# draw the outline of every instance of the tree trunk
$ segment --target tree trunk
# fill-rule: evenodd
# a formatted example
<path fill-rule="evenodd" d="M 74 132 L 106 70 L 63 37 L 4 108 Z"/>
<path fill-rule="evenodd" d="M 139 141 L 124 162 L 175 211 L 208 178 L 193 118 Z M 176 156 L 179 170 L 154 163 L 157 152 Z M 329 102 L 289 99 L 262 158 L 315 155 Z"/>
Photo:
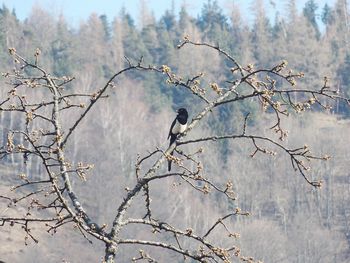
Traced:
<path fill-rule="evenodd" d="M 106 244 L 105 256 L 104 261 L 106 263 L 113 263 L 115 262 L 115 258 L 117 250 L 117 246 L 114 244 Z"/>

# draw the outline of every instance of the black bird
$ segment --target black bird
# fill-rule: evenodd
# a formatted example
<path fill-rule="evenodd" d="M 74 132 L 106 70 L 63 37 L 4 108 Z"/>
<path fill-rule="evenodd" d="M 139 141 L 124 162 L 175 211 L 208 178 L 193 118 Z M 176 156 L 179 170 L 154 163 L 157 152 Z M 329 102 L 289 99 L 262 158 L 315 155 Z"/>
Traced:
<path fill-rule="evenodd" d="M 174 143 L 177 137 L 177 135 L 182 133 L 186 130 L 187 126 L 188 114 L 187 110 L 185 108 L 181 108 L 177 110 L 177 114 L 178 113 L 175 119 L 172 123 L 170 129 L 168 137 L 168 140 L 170 137 L 170 144 L 169 146 Z M 171 160 L 168 160 L 168 171 L 172 170 L 171 169 Z M 172 155 L 173 155 L 173 151 L 169 154 Z"/>

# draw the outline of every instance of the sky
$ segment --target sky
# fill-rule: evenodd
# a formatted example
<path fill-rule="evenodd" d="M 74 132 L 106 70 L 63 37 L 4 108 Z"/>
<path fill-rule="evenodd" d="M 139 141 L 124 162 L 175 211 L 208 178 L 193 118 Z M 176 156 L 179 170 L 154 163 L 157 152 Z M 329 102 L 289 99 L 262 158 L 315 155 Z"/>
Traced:
<path fill-rule="evenodd" d="M 74 28 L 79 25 L 81 21 L 85 21 L 94 12 L 98 14 L 105 14 L 111 20 L 118 15 L 123 6 L 137 22 L 140 12 L 139 8 L 140 4 L 140 0 L 4 0 L 0 1 L 12 10 L 14 8 L 19 19 L 23 20 L 30 15 L 33 6 L 37 5 L 50 13 L 54 16 L 58 16 L 61 12 Z M 182 5 L 185 5 L 188 12 L 195 17 L 200 14 L 203 4 L 207 2 L 207 0 L 145 0 L 149 9 L 152 11 L 157 19 L 163 15 L 167 9 L 170 10 L 172 6 L 172 2 L 174 2 L 175 12 L 178 13 Z M 249 9 L 252 5 L 253 0 L 217 0 L 224 13 L 233 2 L 240 7 L 242 14 L 251 14 L 246 16 L 247 20 L 252 19 L 251 12 Z M 287 0 L 265 0 L 265 7 L 270 17 L 274 18 L 276 11 L 281 10 L 286 4 Z M 333 6 L 336 0 L 315 0 L 315 1 L 321 9 L 326 2 L 331 6 Z M 307 0 L 296 0 L 299 10 L 301 10 Z M 279 12 L 283 17 L 283 11 Z"/>

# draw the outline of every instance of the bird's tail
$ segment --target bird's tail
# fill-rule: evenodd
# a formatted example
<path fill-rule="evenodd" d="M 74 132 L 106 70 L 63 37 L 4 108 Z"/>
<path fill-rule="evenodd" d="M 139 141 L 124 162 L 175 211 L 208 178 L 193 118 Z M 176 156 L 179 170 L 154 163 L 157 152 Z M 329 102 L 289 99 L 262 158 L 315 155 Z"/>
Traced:
<path fill-rule="evenodd" d="M 170 139 L 170 142 L 169 147 L 174 143 L 176 139 L 176 135 L 172 135 Z M 170 160 L 168 160 L 168 170 L 170 173 L 171 169 L 172 161 Z M 173 151 L 169 154 L 172 156 L 174 151 Z"/>

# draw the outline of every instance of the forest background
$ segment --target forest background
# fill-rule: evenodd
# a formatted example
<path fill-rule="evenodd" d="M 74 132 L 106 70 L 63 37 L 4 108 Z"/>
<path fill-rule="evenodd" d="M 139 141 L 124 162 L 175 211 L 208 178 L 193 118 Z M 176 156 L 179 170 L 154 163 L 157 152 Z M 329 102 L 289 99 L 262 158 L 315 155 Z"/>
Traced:
<path fill-rule="evenodd" d="M 322 87 L 325 78 L 345 96 L 350 97 L 350 43 L 349 6 L 346 0 L 338 0 L 332 5 L 317 6 L 317 1 L 308 0 L 300 13 L 294 0 L 285 0 L 285 16 L 268 17 L 262 0 L 252 1 L 253 24 L 247 24 L 245 15 L 235 3 L 225 13 L 215 0 L 204 3 L 198 17 L 191 17 L 184 6 L 178 14 L 169 9 L 157 20 L 144 2 L 140 1 L 140 16 L 137 22 L 124 8 L 114 18 L 94 13 L 77 28 L 73 28 L 64 16 L 54 17 L 37 5 L 23 22 L 17 19 L 15 11 L 3 6 L 0 10 L 0 71 L 5 73 L 13 62 L 8 55 L 8 48 L 14 48 L 25 57 L 33 57 L 35 50 L 40 49 L 40 63 L 56 76 L 75 76 L 75 81 L 70 84 L 72 89 L 90 91 L 103 86 L 112 74 L 123 68 L 128 62 L 124 59 L 139 60 L 142 55 L 145 64 L 169 65 L 173 71 L 187 77 L 206 71 L 204 86 L 214 82 L 223 86 L 226 72 L 221 70 L 224 61 L 217 53 L 203 48 L 187 47 L 178 51 L 176 47 L 186 35 L 192 40 L 217 44 L 238 60 L 242 65 L 258 67 L 271 67 L 284 59 L 296 71 L 303 71 L 306 77 L 299 83 L 299 87 Z M 287 158 L 282 156 L 250 158 L 251 147 L 244 143 L 228 142 L 205 148 L 206 173 L 215 174 L 219 180 L 232 180 L 237 196 L 237 207 L 250 212 L 251 216 L 235 219 L 235 231 L 241 234 L 237 242 L 243 251 L 265 262 L 350 262 L 350 176 L 348 170 L 349 158 L 349 124 L 350 107 L 338 101 L 326 114 L 317 110 L 293 115 L 287 124 L 291 136 L 287 138 L 290 143 L 306 143 L 333 157 L 326 163 L 320 163 L 313 167 L 313 175 L 325 181 L 322 189 L 314 189 L 290 169 Z M 190 113 L 196 112 L 196 99 L 174 87 L 169 86 L 161 76 L 134 71 L 121 79 L 111 93 L 110 98 L 93 111 L 74 137 L 73 159 L 94 163 L 94 174 L 86 182 L 77 184 L 78 192 L 86 198 L 86 206 L 98 222 L 104 223 L 112 216 L 113 206 L 108 200 L 120 197 L 133 179 L 134 164 L 138 153 L 145 153 L 152 146 L 167 147 L 166 139 L 175 108 L 186 107 Z M 98 262 L 101 258 L 99 243 L 90 244 L 71 228 L 51 236 L 39 229 L 40 243 L 25 246 L 22 233 L 0 228 L 0 259 L 10 262 Z M 210 217 L 218 217 L 221 207 L 218 199 L 217 211 L 207 211 L 209 203 L 170 181 L 165 186 L 172 195 L 166 196 L 160 192 L 153 199 L 169 198 L 174 200 L 175 207 L 161 207 L 164 218 L 171 218 L 176 213 L 182 213 L 181 219 L 195 228 L 209 224 Z M 239 130 L 245 114 L 251 113 L 250 129 L 264 133 L 271 132 L 264 125 L 270 117 L 268 113 L 246 101 L 238 105 L 223 107 L 209 118 L 197 134 L 211 134 L 211 130 L 221 130 L 227 133 Z M 19 170 L 35 171 L 40 178 L 40 165 L 34 162 L 26 164 L 15 158 L 7 158 L 0 163 L 0 193 L 14 183 Z M 0 139 L 5 143 L 7 131 L 19 124 L 17 119 L 0 116 Z M 121 263 L 130 260 L 128 251 L 124 251 Z M 121 177 L 116 179 L 114 171 L 120 171 Z M 159 254 L 160 262 L 167 261 Z M 0 93 L 7 93 L 6 89 L 1 88 Z M 6 85 L 2 78 L 1 85 Z"/>

